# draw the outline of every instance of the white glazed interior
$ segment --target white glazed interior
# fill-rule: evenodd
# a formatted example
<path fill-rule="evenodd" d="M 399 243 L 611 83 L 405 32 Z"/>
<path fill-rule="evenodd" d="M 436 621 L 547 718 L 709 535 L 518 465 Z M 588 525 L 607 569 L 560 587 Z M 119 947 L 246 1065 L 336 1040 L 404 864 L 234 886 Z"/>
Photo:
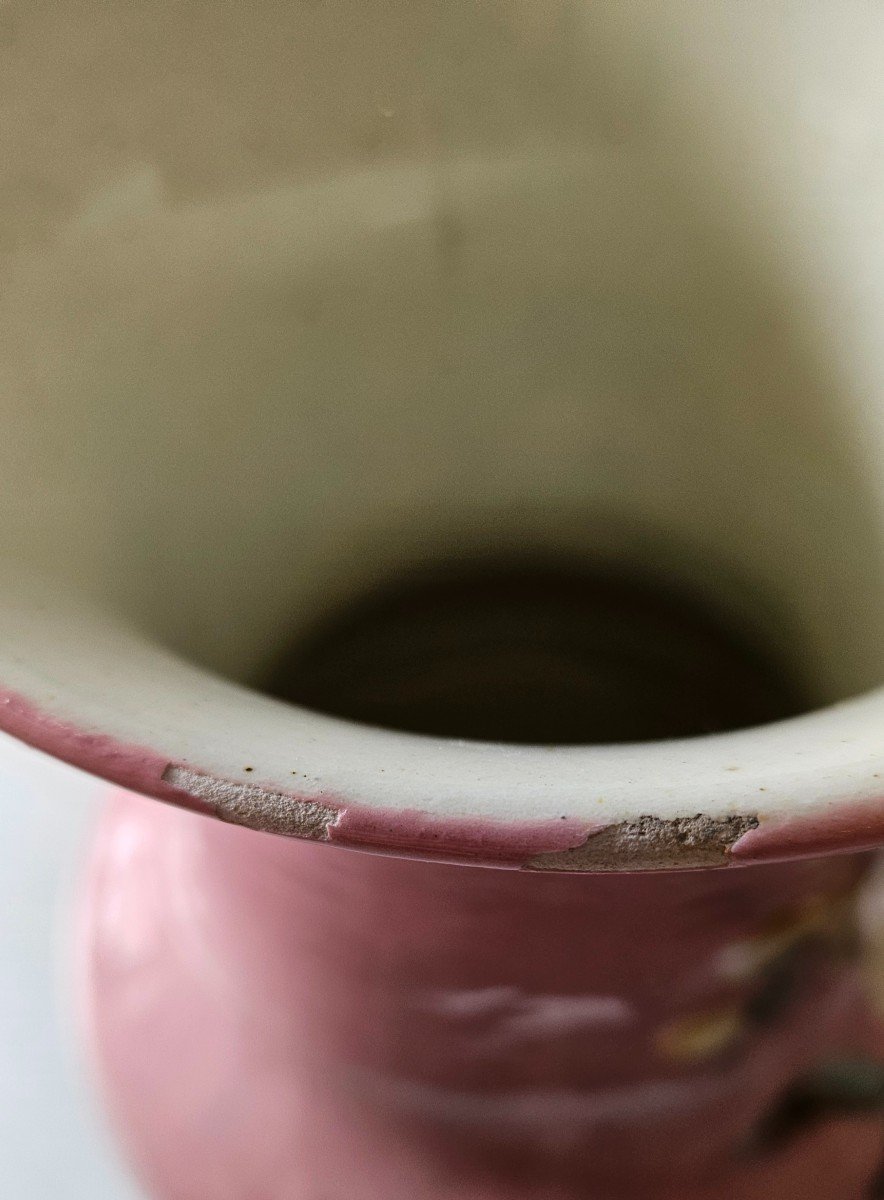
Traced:
<path fill-rule="evenodd" d="M 730 811 L 762 785 L 779 807 L 873 795 L 884 752 L 884 360 L 879 333 L 884 312 L 881 17 L 857 2 L 837 6 L 837 31 L 796 2 L 779 6 L 686 4 L 442 6 L 385 12 L 380 33 L 348 6 L 292 11 L 283 20 L 302 71 L 279 61 L 280 10 L 260 9 L 246 39 L 233 14 L 207 29 L 183 9 L 194 60 L 171 70 L 158 29 L 132 49 L 123 19 L 92 14 L 101 30 L 93 74 L 84 55 L 68 78 L 43 46 L 40 16 L 22 17 L 11 53 L 11 154 L 22 166 L 8 207 L 2 307 L 0 493 L 5 603 L 0 683 L 58 716 L 215 774 L 305 791 L 460 816 L 640 815 Z M 427 556 L 528 544 L 614 555 L 673 571 L 745 620 L 766 619 L 805 673 L 822 711 L 771 729 L 634 748 L 523 749 L 416 738 L 356 727 L 281 705 L 216 676 L 247 682 L 268 656 L 328 603 Z M 24 83 L 33 76 L 72 111 L 40 142 L 27 132 L 39 102 Z M 62 4 L 50 32 L 72 34 L 91 7 Z M 107 110 L 127 114 L 128 139 L 98 138 Z M 244 66 L 262 72 L 269 83 L 244 83 Z"/>

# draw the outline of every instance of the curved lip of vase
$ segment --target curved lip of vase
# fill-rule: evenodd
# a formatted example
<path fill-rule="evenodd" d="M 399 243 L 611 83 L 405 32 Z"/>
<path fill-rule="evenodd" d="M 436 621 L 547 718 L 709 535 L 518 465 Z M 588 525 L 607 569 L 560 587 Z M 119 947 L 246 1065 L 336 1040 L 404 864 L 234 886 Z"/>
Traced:
<path fill-rule="evenodd" d="M 422 858 L 544 871 L 628 871 L 705 868 L 874 848 L 884 843 L 884 687 L 802 716 L 750 729 L 679 740 L 606 746 L 523 746 L 423 736 L 361 725 L 287 704 L 207 672 L 172 653 L 89 601 L 33 584 L 7 588 L 3 616 L 5 650 L 0 653 L 0 729 L 47 753 L 128 789 L 254 829 L 344 846 Z"/>

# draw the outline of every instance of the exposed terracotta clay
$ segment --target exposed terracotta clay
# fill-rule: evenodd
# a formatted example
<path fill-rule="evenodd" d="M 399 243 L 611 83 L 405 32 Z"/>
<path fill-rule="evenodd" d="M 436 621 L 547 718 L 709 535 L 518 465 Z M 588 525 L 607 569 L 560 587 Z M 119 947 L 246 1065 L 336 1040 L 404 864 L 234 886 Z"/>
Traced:
<path fill-rule="evenodd" d="M 526 864 L 529 869 L 558 871 L 658 870 L 726 865 L 730 849 L 739 838 L 759 824 L 756 816 L 736 816 L 717 819 L 699 814 L 695 816 L 665 820 L 648 815 L 592 833 L 582 845 L 565 851 L 538 856 Z"/>
<path fill-rule="evenodd" d="M 170 765 L 163 771 L 162 780 L 177 790 L 198 797 L 211 806 L 213 813 L 223 820 L 253 829 L 312 840 L 328 840 L 330 829 L 341 814 L 331 807 L 278 792 L 273 792 L 256 785 L 245 785 L 219 779 L 184 768 Z"/>

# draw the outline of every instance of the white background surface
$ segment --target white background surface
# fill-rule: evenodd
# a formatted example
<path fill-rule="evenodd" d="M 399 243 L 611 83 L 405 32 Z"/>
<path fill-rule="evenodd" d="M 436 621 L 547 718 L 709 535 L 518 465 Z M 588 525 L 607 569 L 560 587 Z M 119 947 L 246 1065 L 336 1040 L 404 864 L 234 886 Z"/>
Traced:
<path fill-rule="evenodd" d="M 5 1200 L 138 1200 L 142 1198 L 113 1145 L 87 1077 L 76 1036 L 70 998 L 69 961 L 73 901 L 89 835 L 101 803 L 102 784 L 0 734 L 0 1046 L 0 1199 Z"/>

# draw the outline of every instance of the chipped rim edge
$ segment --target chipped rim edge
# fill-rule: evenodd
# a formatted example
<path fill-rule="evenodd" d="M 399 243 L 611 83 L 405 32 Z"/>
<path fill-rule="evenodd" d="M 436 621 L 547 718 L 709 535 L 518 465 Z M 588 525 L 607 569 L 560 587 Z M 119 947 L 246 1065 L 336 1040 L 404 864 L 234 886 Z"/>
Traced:
<path fill-rule="evenodd" d="M 617 746 L 523 747 L 408 734 L 343 721 L 277 700 L 210 672 L 152 639 L 125 617 L 88 596 L 10 568 L 5 577 L 0 665 L 0 730 L 121 787 L 254 829 L 395 855 L 545 871 L 624 871 L 691 869 L 866 849 L 884 844 L 884 688 L 804 716 L 751 729 L 676 741 Z"/>
<path fill-rule="evenodd" d="M 594 873 L 710 869 L 874 849 L 884 845 L 884 799 L 819 806 L 798 814 L 765 815 L 754 812 L 712 817 L 702 813 L 665 819 L 647 813 L 634 820 L 591 823 L 575 817 L 514 822 L 488 817 L 469 819 L 440 816 L 411 809 L 386 809 L 327 795 L 321 800 L 292 791 L 238 781 L 173 761 L 154 750 L 77 726 L 33 705 L 21 695 L 0 691 L 0 728 L 33 747 L 128 790 L 257 831 L 398 856 L 542 872 Z"/>

